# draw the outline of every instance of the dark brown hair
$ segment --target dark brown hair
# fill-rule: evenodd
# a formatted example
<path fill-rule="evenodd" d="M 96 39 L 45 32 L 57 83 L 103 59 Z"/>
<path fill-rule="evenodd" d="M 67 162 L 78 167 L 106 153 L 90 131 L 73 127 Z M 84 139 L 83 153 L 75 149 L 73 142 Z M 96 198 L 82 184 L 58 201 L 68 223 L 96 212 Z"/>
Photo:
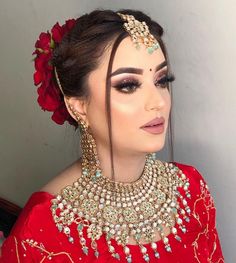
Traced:
<path fill-rule="evenodd" d="M 88 78 L 89 74 L 99 66 L 102 56 L 108 47 L 112 46 L 106 80 L 106 111 L 109 134 L 112 175 L 113 180 L 114 178 L 113 152 L 112 137 L 111 116 L 110 105 L 110 77 L 113 62 L 116 51 L 120 43 L 125 37 L 129 36 L 123 26 L 124 22 L 116 12 L 108 10 L 95 10 L 78 18 L 75 25 L 71 31 L 64 36 L 60 44 L 56 46 L 53 55 L 52 64 L 56 67 L 65 96 L 78 97 L 89 100 L 90 94 L 89 95 Z M 154 35 L 161 47 L 169 69 L 170 69 L 169 60 L 165 46 L 161 38 L 163 34 L 163 28 L 143 12 L 129 9 L 122 9 L 117 12 L 132 15 L 139 21 L 145 21 L 149 28 L 150 32 Z M 169 135 L 168 139 L 171 151 L 170 156 L 173 161 L 173 152 L 171 118 L 169 119 Z M 78 128 L 78 124 L 75 120 L 75 127 Z"/>

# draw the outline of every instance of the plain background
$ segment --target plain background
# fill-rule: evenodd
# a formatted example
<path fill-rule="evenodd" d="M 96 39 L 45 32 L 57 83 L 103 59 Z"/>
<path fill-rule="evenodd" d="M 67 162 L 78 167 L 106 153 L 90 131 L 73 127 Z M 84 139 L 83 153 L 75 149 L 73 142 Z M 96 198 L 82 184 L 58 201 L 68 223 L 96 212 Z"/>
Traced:
<path fill-rule="evenodd" d="M 69 125 L 59 126 L 50 120 L 51 113 L 42 111 L 37 103 L 37 90 L 33 83 L 32 77 L 34 70 L 31 55 L 40 32 L 48 30 L 58 21 L 62 23 L 69 18 L 76 17 L 95 8 L 109 8 L 115 10 L 122 8 L 131 8 L 143 10 L 164 27 L 165 33 L 164 39 L 167 46 L 173 71 L 176 77 L 173 87 L 174 97 L 173 108 L 175 137 L 174 141 L 175 151 L 175 161 L 195 166 L 203 175 L 207 182 L 214 198 L 217 211 L 217 226 L 223 249 L 226 262 L 236 262 L 235 250 L 236 238 L 235 186 L 236 182 L 236 170 L 235 159 L 236 145 L 235 141 L 236 129 L 235 119 L 236 111 L 236 82 L 235 78 L 236 42 L 235 23 L 236 1 L 230 0 L 200 0 L 196 1 L 184 0 L 161 1 L 156 0 L 150 1 L 121 1 L 49 0 L 29 0 L 13 1 L 1 0 L 0 7 L 0 93 L 0 101 L 1 105 L 0 116 L 1 121 L 0 130 L 0 157 L 1 173 L 0 196 L 23 206 L 32 192 L 37 190 L 60 171 L 76 159 L 79 154 L 78 149 L 79 143 L 78 136 Z M 160 155 L 160 159 L 168 158 L 165 149 Z"/>

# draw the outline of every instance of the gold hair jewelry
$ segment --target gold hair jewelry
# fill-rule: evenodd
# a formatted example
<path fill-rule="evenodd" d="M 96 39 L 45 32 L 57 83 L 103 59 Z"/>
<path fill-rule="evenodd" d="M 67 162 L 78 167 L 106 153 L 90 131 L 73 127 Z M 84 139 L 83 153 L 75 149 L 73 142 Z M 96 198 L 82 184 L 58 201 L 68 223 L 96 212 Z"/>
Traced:
<path fill-rule="evenodd" d="M 133 41 L 138 49 L 140 47 L 140 43 L 142 43 L 146 46 L 149 53 L 151 54 L 155 50 L 159 48 L 160 46 L 158 42 L 152 34 L 150 33 L 149 28 L 146 23 L 145 21 L 141 22 L 135 19 L 134 16 L 125 14 L 117 13 L 121 18 L 124 21 L 126 21 L 123 26 L 124 26 L 125 30 L 129 33 Z"/>
<path fill-rule="evenodd" d="M 63 95 L 65 96 L 65 95 L 62 88 L 58 75 L 56 68 L 57 67 L 54 67 L 54 71 L 57 83 Z"/>
<path fill-rule="evenodd" d="M 70 104 L 67 97 L 64 93 L 60 82 L 56 68 L 55 66 L 54 69 L 54 70 L 57 83 L 63 95 L 67 102 L 68 106 L 76 118 L 79 125 L 82 129 L 84 131 L 88 129 L 88 126 L 86 122 L 82 120 L 82 119 L 79 115 L 73 108 Z"/>

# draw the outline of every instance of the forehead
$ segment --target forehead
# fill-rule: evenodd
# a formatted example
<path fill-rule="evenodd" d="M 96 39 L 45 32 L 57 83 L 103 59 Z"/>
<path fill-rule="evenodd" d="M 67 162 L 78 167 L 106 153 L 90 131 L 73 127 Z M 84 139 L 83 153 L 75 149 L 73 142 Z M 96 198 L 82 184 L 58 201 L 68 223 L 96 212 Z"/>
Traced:
<path fill-rule="evenodd" d="M 147 48 L 144 44 L 141 44 L 139 49 L 138 47 L 138 50 L 130 37 L 126 37 L 126 38 L 122 40 L 116 51 L 116 52 L 113 63 L 112 70 L 113 71 L 121 67 L 134 67 L 145 69 L 149 70 L 151 68 L 155 69 L 154 68 L 158 65 L 165 60 L 164 54 L 160 48 L 154 51 L 152 54 L 148 53 Z M 109 56 L 106 56 L 106 59 L 109 60 Z"/>
<path fill-rule="evenodd" d="M 150 69 L 155 70 L 156 66 L 162 63 L 165 59 L 164 55 L 161 49 L 157 49 L 151 54 L 149 54 L 145 45 L 141 44 L 138 50 L 133 42 L 129 36 L 123 39 L 118 47 L 113 61 L 111 73 L 115 71 L 119 68 L 126 67 L 138 68 L 143 69 L 144 74 L 149 71 L 150 73 Z M 89 86 L 93 87 L 98 82 L 103 86 L 105 85 L 108 66 L 112 47 L 112 44 L 106 51 L 103 55 L 97 68 L 89 74 L 88 80 Z"/>

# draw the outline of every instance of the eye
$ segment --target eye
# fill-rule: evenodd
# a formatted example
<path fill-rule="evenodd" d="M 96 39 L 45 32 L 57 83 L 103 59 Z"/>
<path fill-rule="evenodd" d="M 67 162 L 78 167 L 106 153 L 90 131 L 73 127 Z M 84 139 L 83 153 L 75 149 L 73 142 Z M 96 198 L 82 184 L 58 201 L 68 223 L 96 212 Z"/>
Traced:
<path fill-rule="evenodd" d="M 130 94 L 136 91 L 136 89 L 140 87 L 141 85 L 141 83 L 139 81 L 135 80 L 124 80 L 119 83 L 114 85 L 114 88 L 118 90 L 118 91 L 122 93 L 126 93 Z"/>
<path fill-rule="evenodd" d="M 161 87 L 161 88 L 165 88 L 167 87 L 169 82 L 173 82 L 175 80 L 175 76 L 173 74 L 169 74 L 167 75 L 166 75 L 155 82 L 155 85 Z"/>

